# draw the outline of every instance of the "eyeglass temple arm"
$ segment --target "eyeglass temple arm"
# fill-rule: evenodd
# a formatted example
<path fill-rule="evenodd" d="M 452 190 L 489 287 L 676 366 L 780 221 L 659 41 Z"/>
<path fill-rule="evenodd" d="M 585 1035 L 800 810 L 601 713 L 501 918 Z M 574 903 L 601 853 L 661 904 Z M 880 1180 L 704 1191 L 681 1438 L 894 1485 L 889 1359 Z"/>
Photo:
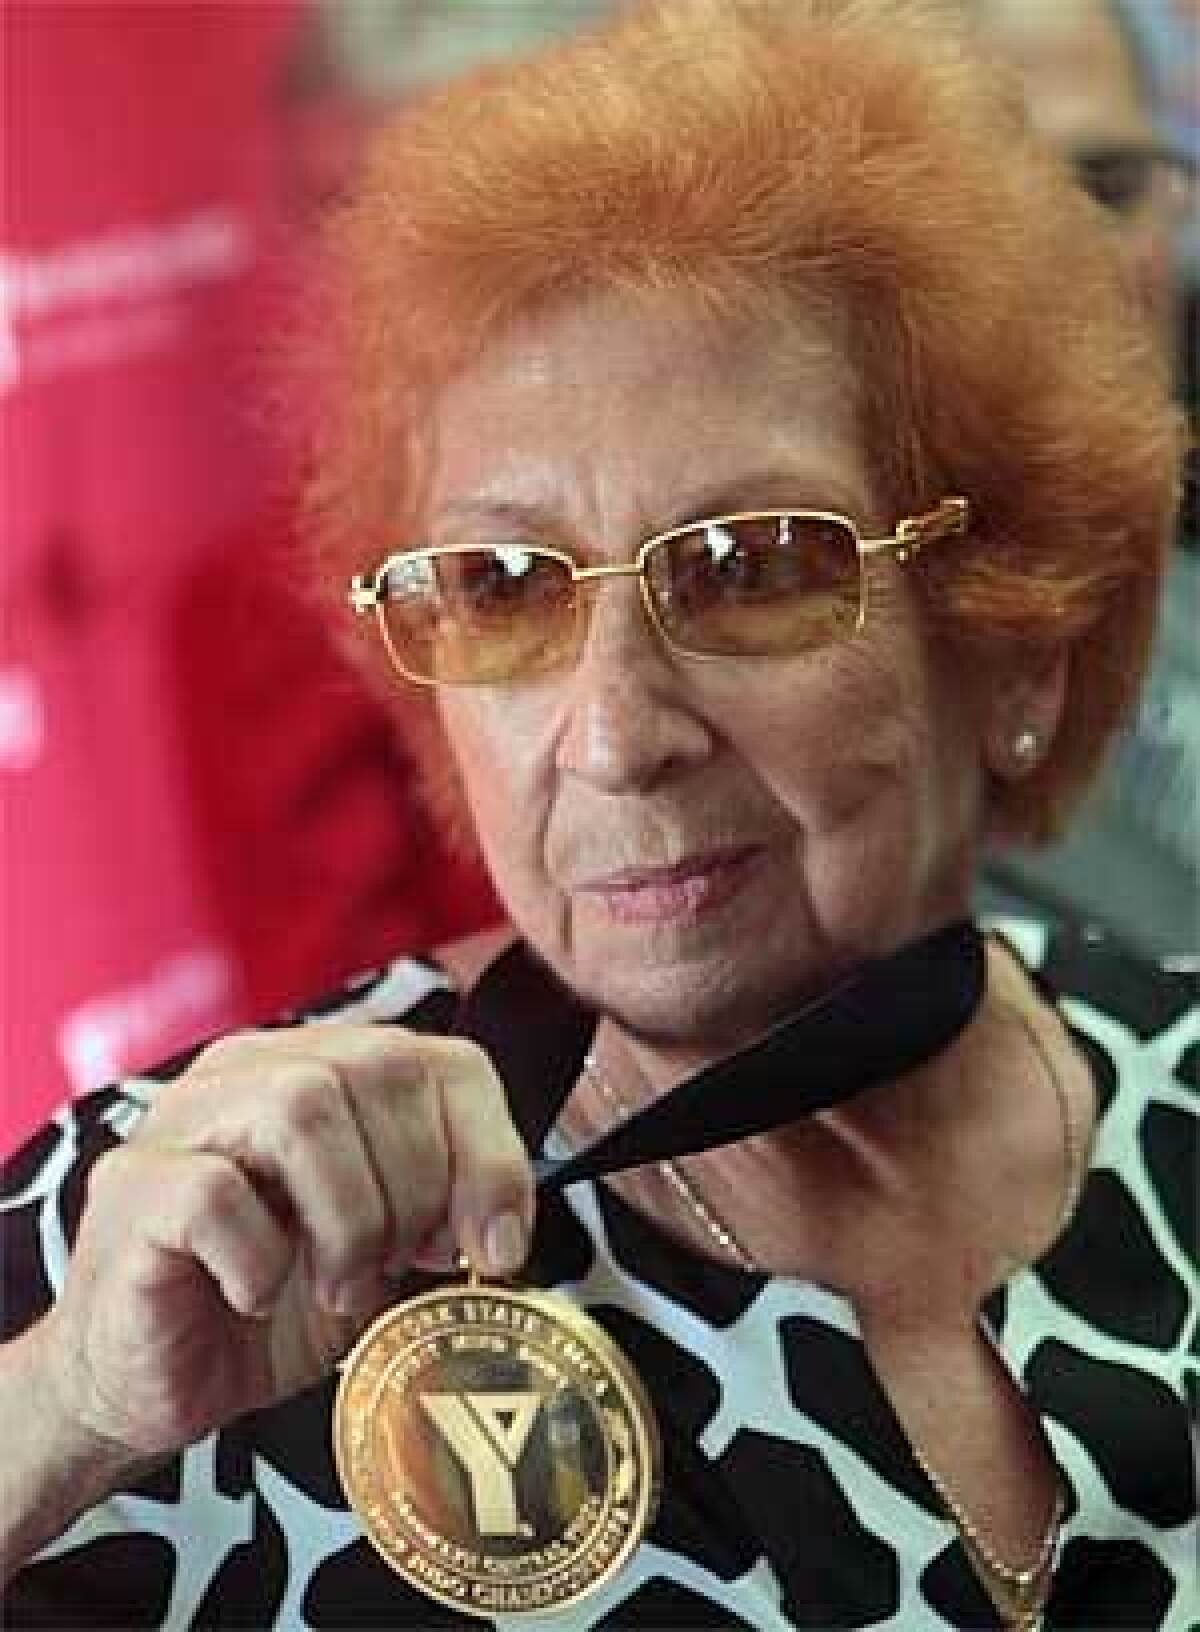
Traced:
<path fill-rule="evenodd" d="M 965 534 L 970 514 L 968 502 L 964 497 L 950 497 L 943 500 L 931 511 L 898 522 L 894 534 L 880 538 L 862 540 L 861 547 L 865 554 L 892 553 L 898 561 L 903 562 L 917 555 L 927 545 L 948 537 Z"/>
<path fill-rule="evenodd" d="M 369 580 L 365 574 L 354 574 L 347 592 L 347 599 L 355 614 L 362 615 L 380 605 L 382 600 L 378 586 L 378 580 L 374 576 Z"/>

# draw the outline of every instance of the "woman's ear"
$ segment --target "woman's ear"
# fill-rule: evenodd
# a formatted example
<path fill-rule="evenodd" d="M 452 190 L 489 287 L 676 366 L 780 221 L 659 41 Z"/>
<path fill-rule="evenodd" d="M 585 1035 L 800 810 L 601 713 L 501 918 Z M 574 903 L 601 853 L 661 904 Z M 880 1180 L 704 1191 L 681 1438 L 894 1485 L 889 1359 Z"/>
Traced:
<path fill-rule="evenodd" d="M 1018 781 L 1038 769 L 1050 751 L 1062 721 L 1065 706 L 1069 658 L 1065 650 L 997 684 L 985 707 L 983 753 L 985 766 L 992 775 L 1006 782 Z"/>

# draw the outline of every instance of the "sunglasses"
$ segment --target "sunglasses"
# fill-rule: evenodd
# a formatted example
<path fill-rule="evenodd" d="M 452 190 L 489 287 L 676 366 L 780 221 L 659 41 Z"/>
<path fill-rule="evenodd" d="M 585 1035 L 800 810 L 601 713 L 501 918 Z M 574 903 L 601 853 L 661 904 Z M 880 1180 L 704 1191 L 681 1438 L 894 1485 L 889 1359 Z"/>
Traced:
<path fill-rule="evenodd" d="M 809 509 L 753 511 L 697 520 L 647 538 L 632 562 L 582 567 L 564 552 L 519 540 L 494 544 L 420 548 L 392 554 L 371 574 L 354 576 L 348 601 L 358 615 L 373 612 L 390 659 L 402 676 L 425 685 L 492 686 L 528 680 L 576 661 L 587 636 L 589 592 L 610 578 L 637 577 L 649 623 L 672 652 L 696 659 L 781 657 L 802 654 L 851 638 L 865 625 L 868 594 L 867 562 L 886 555 L 903 564 L 931 542 L 966 532 L 968 501 L 954 496 L 927 513 L 900 521 L 889 537 L 864 538 L 850 517 Z"/>
<path fill-rule="evenodd" d="M 1154 143 L 1101 145 L 1081 149 L 1073 154 L 1070 161 L 1077 183 L 1092 199 L 1112 215 L 1126 217 L 1134 215 L 1154 196 L 1170 209 L 1183 210 L 1196 193 L 1197 165 L 1189 156 L 1179 150 Z"/>

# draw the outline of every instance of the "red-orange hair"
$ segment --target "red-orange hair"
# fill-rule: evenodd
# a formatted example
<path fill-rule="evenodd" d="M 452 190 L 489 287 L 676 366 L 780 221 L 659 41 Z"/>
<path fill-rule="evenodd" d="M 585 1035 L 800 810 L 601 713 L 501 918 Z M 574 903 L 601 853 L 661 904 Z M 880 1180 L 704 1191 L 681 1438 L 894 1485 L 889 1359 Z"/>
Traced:
<path fill-rule="evenodd" d="M 863 442 L 889 515 L 913 514 L 950 492 L 968 495 L 975 523 L 967 540 L 924 558 L 918 572 L 932 628 L 974 681 L 1069 650 L 1067 708 L 1051 754 L 1035 775 L 995 791 L 1008 830 L 1040 838 L 1061 824 L 1133 701 L 1145 666 L 1175 503 L 1179 434 L 1162 368 L 1123 287 L 1099 217 L 1026 130 L 1012 86 L 974 54 L 955 15 L 926 0 L 650 0 L 596 31 L 524 61 L 490 69 L 421 101 L 379 134 L 355 195 L 329 225 L 332 307 L 322 332 L 338 390 L 309 496 L 322 569 L 334 589 L 420 528 L 423 427 L 438 386 L 515 320 L 600 290 L 661 304 L 702 321 L 767 317 L 786 347 L 788 314 L 831 302 L 844 320 L 860 396 Z M 412 696 L 414 735 L 428 766 L 441 753 L 420 697 Z"/>

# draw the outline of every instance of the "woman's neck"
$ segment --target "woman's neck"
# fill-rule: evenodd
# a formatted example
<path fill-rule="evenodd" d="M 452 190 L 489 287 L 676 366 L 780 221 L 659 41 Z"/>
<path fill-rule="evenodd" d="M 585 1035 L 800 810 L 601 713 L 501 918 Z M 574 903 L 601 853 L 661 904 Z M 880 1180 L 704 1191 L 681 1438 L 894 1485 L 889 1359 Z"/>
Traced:
<path fill-rule="evenodd" d="M 1045 1251 L 1058 1227 L 1064 1195 L 1074 1188 L 1092 1117 L 1089 1076 L 1053 1010 L 1042 1002 L 1024 971 L 1005 947 L 988 947 L 987 992 L 979 1014 L 955 1043 L 919 1070 L 772 1133 L 687 1159 L 680 1168 L 706 1207 L 762 1267 L 848 1287 L 851 1280 L 882 1285 L 906 1256 L 910 1273 L 917 1258 L 955 1259 L 960 1281 L 983 1295 L 1012 1261 L 1027 1261 Z M 622 1113 L 648 1103 L 677 1061 L 605 1021 L 594 1039 L 596 1066 L 609 1092 L 582 1078 L 563 1123 L 574 1142 L 593 1137 Z M 613 1181 L 628 1197 L 699 1248 L 720 1257 L 716 1242 L 678 1186 L 664 1186 L 653 1168 Z"/>

